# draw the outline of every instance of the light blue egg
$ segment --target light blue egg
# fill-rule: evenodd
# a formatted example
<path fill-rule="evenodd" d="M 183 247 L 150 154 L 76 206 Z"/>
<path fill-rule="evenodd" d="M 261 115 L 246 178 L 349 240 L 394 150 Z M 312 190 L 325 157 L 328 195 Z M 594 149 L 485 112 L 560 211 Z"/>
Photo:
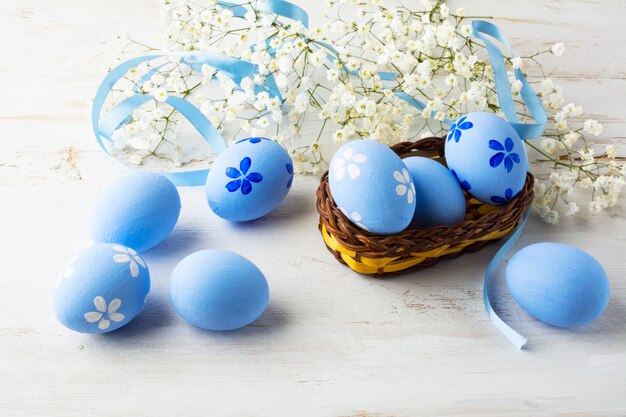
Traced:
<path fill-rule="evenodd" d="M 355 224 L 362 229 L 379 234 L 393 234 L 404 230 L 410 223 L 415 211 L 415 187 L 406 166 L 398 155 L 385 145 L 372 140 L 356 140 L 342 146 L 332 158 L 328 175 L 330 191 L 335 202 L 342 212 Z"/>
<path fill-rule="evenodd" d="M 550 325 L 567 328 L 582 326 L 599 317 L 608 304 L 610 289 L 606 273 L 597 260 L 583 250 L 565 244 L 545 242 L 533 244 L 522 249 L 511 258 L 506 269 L 506 278 L 509 289 L 513 297 L 529 314 Z"/>
<path fill-rule="evenodd" d="M 445 155 L 448 167 L 458 179 L 464 189 L 478 200 L 484 203 L 497 205 L 506 204 L 521 191 L 524 185 L 528 167 L 525 146 L 512 126 L 506 121 L 492 113 L 482 112 L 474 112 L 460 118 L 450 127 L 445 144 Z"/>
<path fill-rule="evenodd" d="M 245 326 L 257 319 L 266 308 L 269 298 L 269 287 L 264 275 L 254 264 L 242 256 L 232 252 L 219 250 L 203 250 L 185 257 L 174 269 L 170 283 L 170 298 L 178 314 L 187 321 L 194 325 L 204 329 L 218 331 L 234 330 Z"/>
<path fill-rule="evenodd" d="M 215 214 L 227 220 L 234 221 L 247 221 L 259 218 L 267 214 L 279 205 L 287 195 L 293 182 L 294 171 L 291 159 L 283 147 L 270 139 L 254 137 L 239 141 L 229 147 L 219 155 L 209 173 L 206 185 L 206 197 L 210 207 Z"/>
<path fill-rule="evenodd" d="M 66 264 L 59 277 L 54 295 L 54 310 L 59 321 L 69 329 L 84 333 L 106 333 L 122 327 L 139 314 L 143 307 L 150 288 L 150 276 L 146 263 L 133 249 L 117 244 L 97 244 L 84 250 Z"/>
<path fill-rule="evenodd" d="M 416 156 L 403 159 L 415 185 L 416 207 L 411 226 L 413 228 L 425 228 L 440 225 L 451 225 L 464 220 L 466 208 L 466 200 L 460 185 L 454 176 L 446 167 L 432 159 Z"/>
<path fill-rule="evenodd" d="M 140 252 L 150 249 L 165 239 L 173 229 L 178 219 L 181 206 L 179 194 L 173 183 L 162 175 L 148 172 L 133 172 L 113 182 L 107 186 L 96 203 L 91 213 L 90 228 L 92 239 L 98 243 L 116 243 L 131 247 Z"/>

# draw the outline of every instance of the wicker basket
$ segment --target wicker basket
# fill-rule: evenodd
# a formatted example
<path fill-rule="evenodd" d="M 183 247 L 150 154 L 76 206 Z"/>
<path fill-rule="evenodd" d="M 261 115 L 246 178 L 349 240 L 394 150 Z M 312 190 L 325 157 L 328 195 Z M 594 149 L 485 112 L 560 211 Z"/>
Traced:
<path fill-rule="evenodd" d="M 408 229 L 394 235 L 378 235 L 370 233 L 353 225 L 337 207 L 331 195 L 328 180 L 328 171 L 322 177 L 317 193 L 317 209 L 320 215 L 319 229 L 329 251 L 335 255 L 336 259 L 345 264 L 358 273 L 382 276 L 416 267 L 423 268 L 431 266 L 442 259 L 457 257 L 466 252 L 475 252 L 491 241 L 499 239 L 507 234 L 518 225 L 533 199 L 533 176 L 529 173 L 522 191 L 506 205 L 494 206 L 481 203 L 466 193 L 467 209 L 464 221 L 451 226 L 436 226 L 425 229 Z M 426 156 L 445 164 L 444 153 L 444 138 L 431 137 L 414 142 L 405 142 L 394 145 L 390 148 L 402 158 L 412 156 Z"/>

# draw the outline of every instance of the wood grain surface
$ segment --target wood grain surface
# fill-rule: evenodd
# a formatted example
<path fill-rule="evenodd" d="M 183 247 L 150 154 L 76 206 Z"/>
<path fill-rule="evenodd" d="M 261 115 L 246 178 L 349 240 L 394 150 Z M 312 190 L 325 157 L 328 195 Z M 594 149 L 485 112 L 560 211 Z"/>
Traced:
<path fill-rule="evenodd" d="M 319 235 L 314 202 L 316 177 L 298 177 L 287 200 L 267 217 L 249 224 L 232 225 L 210 213 L 201 188 L 181 188 L 183 207 L 179 223 L 168 240 L 145 254 L 152 276 L 152 290 L 145 309 L 133 323 L 110 335 L 94 336 L 71 333 L 55 320 L 51 300 L 57 273 L 74 254 L 91 243 L 86 229 L 89 210 L 104 185 L 123 173 L 98 149 L 91 132 L 88 104 L 117 51 L 106 42 L 114 32 L 130 31 L 136 38 L 150 40 L 160 31 L 158 2 L 150 0 L 23 0 L 16 2 L 0 0 L 0 14 L 0 256 L 0 416 L 363 416 L 626 416 L 626 234 L 625 203 L 598 217 L 580 215 L 549 227 L 533 217 L 516 248 L 541 240 L 574 244 L 590 252 L 605 266 L 613 290 L 606 313 L 592 324 L 577 330 L 561 330 L 544 325 L 526 315 L 511 299 L 500 278 L 493 291 L 501 315 L 530 339 L 528 350 L 516 351 L 487 319 L 482 302 L 483 273 L 497 245 L 429 269 L 384 280 L 359 276 L 337 263 L 326 250 Z M 626 155 L 624 120 L 626 109 L 625 5 L 619 0 L 553 0 L 517 1 L 484 0 L 465 3 L 468 15 L 492 16 L 509 36 L 516 51 L 532 51 L 564 40 L 566 56 L 546 59 L 547 70 L 564 85 L 566 99 L 577 102 L 606 126 L 601 141 L 614 141 L 622 156 Z M 248 257 L 264 271 L 270 284 L 271 302 L 261 319 L 238 332 L 212 333 L 193 328 L 176 315 L 168 299 L 167 283 L 175 264 L 187 254 L 205 248 L 230 249 Z M 322 2 L 297 0 L 316 16 Z"/>

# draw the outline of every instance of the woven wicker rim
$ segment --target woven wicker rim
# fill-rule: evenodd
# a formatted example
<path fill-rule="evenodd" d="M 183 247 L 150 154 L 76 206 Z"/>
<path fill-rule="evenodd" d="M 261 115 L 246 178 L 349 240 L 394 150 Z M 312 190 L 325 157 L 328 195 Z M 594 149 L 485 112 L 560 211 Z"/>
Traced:
<path fill-rule="evenodd" d="M 345 249 L 356 252 L 356 260 L 361 257 L 372 258 L 383 258 L 396 257 L 409 259 L 413 253 L 423 253 L 438 249 L 445 245 L 452 247 L 465 245 L 459 252 L 429 259 L 416 266 L 429 267 L 441 259 L 455 257 L 465 252 L 472 252 L 480 249 L 489 242 L 489 235 L 499 232 L 511 230 L 518 224 L 524 213 L 532 205 L 534 176 L 528 174 L 522 191 L 504 206 L 488 206 L 477 201 L 466 195 L 467 203 L 467 215 L 472 219 L 463 221 L 451 226 L 436 226 L 425 229 L 409 229 L 393 235 L 377 235 L 358 228 L 338 209 L 330 193 L 327 170 L 322 176 L 317 193 L 317 210 L 320 215 L 320 231 L 323 227 Z M 426 156 L 445 163 L 444 155 L 444 138 L 431 137 L 412 142 L 401 142 L 390 148 L 402 158 L 412 156 Z M 338 252 L 328 247 L 339 261 L 345 263 Z M 482 213 L 486 207 L 491 211 Z"/>

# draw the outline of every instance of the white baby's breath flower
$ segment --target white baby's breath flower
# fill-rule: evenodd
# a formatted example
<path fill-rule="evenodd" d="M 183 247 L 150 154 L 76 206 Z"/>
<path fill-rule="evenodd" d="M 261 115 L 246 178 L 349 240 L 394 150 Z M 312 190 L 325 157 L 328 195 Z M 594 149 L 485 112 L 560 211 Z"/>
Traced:
<path fill-rule="evenodd" d="M 566 204 L 565 209 L 564 211 L 566 216 L 572 215 L 578 212 L 580 209 L 576 203 L 574 202 L 568 202 L 570 203 Z"/>
<path fill-rule="evenodd" d="M 513 57 L 511 60 L 512 67 L 515 69 L 521 69 L 523 65 L 523 62 L 521 58 L 519 57 Z"/>
<path fill-rule="evenodd" d="M 139 150 L 145 150 L 149 148 L 150 146 L 149 142 L 141 137 L 137 136 L 136 136 L 131 139 L 130 143 L 133 148 Z"/>
<path fill-rule="evenodd" d="M 559 219 L 559 213 L 554 210 L 550 210 L 542 217 L 546 223 L 551 224 L 557 224 Z"/>
<path fill-rule="evenodd" d="M 167 91 L 163 88 L 157 88 L 153 93 L 154 98 L 159 102 L 164 102 L 168 99 L 169 95 Z"/>
<path fill-rule="evenodd" d="M 602 207 L 601 203 L 597 200 L 593 200 L 595 201 L 590 202 L 588 208 L 589 212 L 593 215 L 597 215 L 598 214 L 602 211 Z"/>
<path fill-rule="evenodd" d="M 341 145 L 345 143 L 347 139 L 345 135 L 345 133 L 343 129 L 337 129 L 333 134 L 333 142 L 337 145 Z"/>
<path fill-rule="evenodd" d="M 555 139 L 547 138 L 542 140 L 541 145 L 544 151 L 550 155 L 552 155 L 556 150 L 556 143 Z"/>
<path fill-rule="evenodd" d="M 561 120 L 563 121 L 560 121 L 555 124 L 556 129 L 560 132 L 564 132 L 564 131 L 568 130 L 568 125 L 566 121 L 565 120 Z"/>
<path fill-rule="evenodd" d="M 589 119 L 584 122 L 583 126 L 583 130 L 588 133 L 595 135 L 593 136 L 598 136 L 602 133 L 603 129 L 603 127 L 597 120 Z"/>
<path fill-rule="evenodd" d="M 588 163 L 592 163 L 593 162 L 595 158 L 594 157 L 595 152 L 594 149 L 590 148 L 583 148 L 577 151 L 579 155 L 584 161 Z"/>
<path fill-rule="evenodd" d="M 564 44 L 561 42 L 554 44 L 551 48 L 551 52 L 555 55 L 560 57 L 561 56 L 564 54 L 565 48 Z"/>
<path fill-rule="evenodd" d="M 460 31 L 461 35 L 467 38 L 468 38 L 472 35 L 473 31 L 471 25 L 463 25 L 460 27 Z"/>
<path fill-rule="evenodd" d="M 142 161 L 142 158 L 138 155 L 131 155 L 129 158 L 129 162 L 134 165 L 141 165 Z"/>
<path fill-rule="evenodd" d="M 485 110 L 503 116 L 495 90 L 494 73 L 485 56 L 472 40 L 472 27 L 462 7 L 451 14 L 446 2 L 424 1 L 424 8 L 414 4 L 397 5 L 381 0 L 328 0 L 328 10 L 320 12 L 321 24 L 308 30 L 301 24 L 255 9 L 254 2 L 247 6 L 244 18 L 236 18 L 233 8 L 221 7 L 216 0 L 193 2 L 186 0 L 167 0 L 162 8 L 169 22 L 164 35 L 173 50 L 216 51 L 254 64 L 258 70 L 236 83 L 229 74 L 206 65 L 186 65 L 186 61 L 173 54 L 161 63 L 143 63 L 132 69 L 116 89 L 119 94 L 105 103 L 105 111 L 109 111 L 124 98 L 140 94 L 154 95 L 155 99 L 133 112 L 131 120 L 123 123 L 112 136 L 115 149 L 126 150 L 137 164 L 141 164 L 149 150 L 156 149 L 155 157 L 170 159 L 176 167 L 191 157 L 177 143 L 175 133 L 182 119 L 179 113 L 162 103 L 175 96 L 189 100 L 224 134 L 240 130 L 249 136 L 271 131 L 270 135 L 288 150 L 297 172 L 314 173 L 324 169 L 323 145 L 331 140 L 340 145 L 356 137 L 367 137 L 390 145 L 420 136 L 442 136 L 439 127 L 444 120 L 455 120 L 467 112 Z M 541 141 L 538 149 L 558 165 L 547 186 L 537 186 L 534 206 L 546 222 L 557 222 L 560 215 L 576 213 L 579 205 L 569 200 L 573 186 L 593 194 L 593 202 L 601 210 L 616 204 L 626 167 L 619 164 L 614 146 L 596 147 L 589 139 L 602 133 L 602 125 L 596 121 L 581 122 L 583 107 L 564 101 L 564 90 L 549 78 L 540 78 L 539 95 L 549 114 L 548 136 Z M 511 57 L 508 78 L 514 99 L 519 101 L 522 84 L 512 69 L 523 68 L 524 58 Z M 309 139 L 307 123 L 316 118 L 327 121 L 316 140 Z M 423 111 L 405 102 L 399 92 L 427 104 Z M 558 57 L 564 53 L 563 43 L 556 43 L 549 51 Z M 279 96 L 265 86 L 269 80 L 280 92 Z M 528 115 L 522 105 L 520 117 L 524 121 Z M 596 161 L 594 148 L 601 154 Z M 584 141 L 583 150 L 576 145 Z M 352 10 L 343 5 L 356 5 Z M 592 181 L 585 172 L 593 173 Z"/>
<path fill-rule="evenodd" d="M 577 132 L 571 131 L 570 132 L 564 135 L 564 142 L 567 147 L 570 148 L 575 144 L 580 136 Z"/>
<path fill-rule="evenodd" d="M 605 146 L 605 152 L 608 158 L 614 159 L 616 155 L 615 147 L 612 145 L 610 144 Z"/>
<path fill-rule="evenodd" d="M 449 86 L 450 87 L 455 87 L 459 84 L 458 83 L 456 76 L 453 74 L 449 74 L 445 79 L 445 84 Z"/>

